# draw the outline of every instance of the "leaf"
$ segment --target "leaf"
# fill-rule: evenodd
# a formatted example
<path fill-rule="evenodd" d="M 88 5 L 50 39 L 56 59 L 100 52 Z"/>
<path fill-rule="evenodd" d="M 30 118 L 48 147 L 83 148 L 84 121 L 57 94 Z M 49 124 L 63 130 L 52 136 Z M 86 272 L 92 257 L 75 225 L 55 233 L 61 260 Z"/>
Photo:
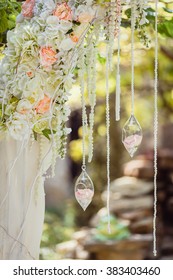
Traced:
<path fill-rule="evenodd" d="M 36 140 L 37 142 L 37 134 L 34 130 L 33 132 L 35 141 Z"/>
<path fill-rule="evenodd" d="M 9 20 L 7 21 L 8 25 L 8 29 L 10 30 L 14 28 L 15 26 L 15 21 L 11 20 Z"/>
<path fill-rule="evenodd" d="M 5 0 L 1 0 L 0 6 L 0 10 L 3 10 L 7 8 L 8 4 L 9 3 Z"/>
<path fill-rule="evenodd" d="M 173 10 L 165 7 L 163 7 L 163 10 L 167 12 L 168 13 L 173 13 Z"/>
<path fill-rule="evenodd" d="M 131 8 L 130 8 L 125 11 L 125 15 L 129 18 L 131 17 Z"/>
<path fill-rule="evenodd" d="M 49 134 L 48 129 L 44 129 L 42 132 L 45 137 L 49 140 L 50 140 L 50 135 L 49 137 L 50 132 Z"/>
<path fill-rule="evenodd" d="M 106 60 L 106 58 L 101 56 L 98 52 L 98 57 L 97 55 L 98 60 L 100 63 L 101 64 L 105 64 Z"/>
<path fill-rule="evenodd" d="M 167 37 L 173 38 L 173 19 L 171 20 L 167 21 L 169 20 L 167 20 L 162 23 L 161 22 L 158 26 L 158 29 L 159 33 Z"/>
<path fill-rule="evenodd" d="M 8 27 L 7 16 L 6 12 L 4 10 L 0 10 L 0 33 L 2 33 L 6 31 Z"/>
<path fill-rule="evenodd" d="M 45 137 L 50 140 L 51 130 L 49 129 L 44 129 L 42 132 Z M 54 130 L 52 130 L 53 134 L 54 134 L 57 132 Z"/>
<path fill-rule="evenodd" d="M 73 32 L 73 31 L 72 27 L 66 34 L 68 35 L 69 34 Z"/>
<path fill-rule="evenodd" d="M 150 7 L 151 8 L 146 9 L 147 15 L 147 19 L 150 21 L 154 21 L 155 19 L 155 14 L 156 16 L 155 10 Z"/>

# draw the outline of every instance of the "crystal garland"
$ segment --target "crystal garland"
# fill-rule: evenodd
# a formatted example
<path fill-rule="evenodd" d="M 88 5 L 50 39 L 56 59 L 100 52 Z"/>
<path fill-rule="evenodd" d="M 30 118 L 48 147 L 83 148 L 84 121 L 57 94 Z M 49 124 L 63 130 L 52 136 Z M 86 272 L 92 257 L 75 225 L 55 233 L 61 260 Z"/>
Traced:
<path fill-rule="evenodd" d="M 110 220 L 110 112 L 109 95 L 109 50 L 107 45 L 106 54 L 106 132 L 107 138 L 106 142 L 107 154 L 107 207 L 108 225 L 108 232 L 111 233 Z"/>
<path fill-rule="evenodd" d="M 130 117 L 125 124 L 123 128 L 122 135 L 122 141 L 126 149 L 130 155 L 132 157 L 133 157 L 138 148 L 141 143 L 142 139 L 142 130 L 140 125 L 134 115 L 134 37 L 135 29 L 137 4 L 136 0 L 132 0 L 131 3 L 131 115 Z"/>
<path fill-rule="evenodd" d="M 157 176 L 158 172 L 157 165 L 157 157 L 158 151 L 157 153 L 158 139 L 158 0 L 155 0 L 155 73 L 154 92 L 154 206 L 153 225 L 153 252 L 154 256 L 157 256 L 157 232 L 156 228 L 157 212 Z"/>
<path fill-rule="evenodd" d="M 108 50 L 107 51 L 109 66 L 109 67 L 112 71 L 113 66 L 112 59 L 113 59 L 114 45 L 115 35 L 117 27 L 116 23 L 116 4 L 115 0 L 111 0 L 111 2 L 108 8 L 107 13 L 107 20 L 108 24 L 107 28 L 108 28 L 107 34 L 106 38 L 107 37 Z"/>
<path fill-rule="evenodd" d="M 85 72 L 85 58 L 86 54 L 85 52 L 86 48 L 84 48 L 84 41 L 80 49 L 80 58 L 78 63 L 79 69 L 78 73 L 79 77 L 80 89 L 81 94 L 82 112 L 82 152 L 83 154 L 82 167 L 85 168 L 86 162 L 86 142 L 87 124 L 87 120 L 86 107 L 84 94 L 85 92 L 85 82 L 84 78 Z"/>
<path fill-rule="evenodd" d="M 85 211 L 88 206 L 91 202 L 94 194 L 94 186 L 89 176 L 86 171 L 86 137 L 88 128 L 87 119 L 86 107 L 85 96 L 84 97 L 85 91 L 85 77 L 84 79 L 85 73 L 85 66 L 86 48 L 84 48 L 84 41 L 82 42 L 79 54 L 80 52 L 80 57 L 78 62 L 79 72 L 78 70 L 79 75 L 80 89 L 81 94 L 82 112 L 82 151 L 83 155 L 82 164 L 82 171 L 76 182 L 75 187 L 75 195 L 76 199 L 80 205 L 83 209 Z"/>
<path fill-rule="evenodd" d="M 88 49 L 90 50 L 91 48 L 91 52 L 88 52 L 88 56 L 87 71 L 88 80 L 87 78 L 88 84 L 88 89 L 89 102 L 91 109 L 89 117 L 89 130 L 88 141 L 89 139 L 88 148 L 88 162 L 91 162 L 93 157 L 93 137 L 94 121 L 94 117 L 96 102 L 96 72 L 97 74 L 96 67 L 98 50 L 97 46 L 99 39 L 100 30 L 100 26 L 98 25 L 96 25 L 91 37 L 88 43 L 92 46 Z"/>
<path fill-rule="evenodd" d="M 121 0 L 117 0 L 116 19 L 117 17 L 117 30 L 115 36 L 117 36 L 118 40 L 117 53 L 117 65 L 116 82 L 116 91 L 115 113 L 115 117 L 116 121 L 119 121 L 120 119 L 120 103 L 121 85 L 120 67 L 120 53 L 121 45 L 120 47 L 121 31 L 121 27 L 122 15 L 122 11 Z"/>

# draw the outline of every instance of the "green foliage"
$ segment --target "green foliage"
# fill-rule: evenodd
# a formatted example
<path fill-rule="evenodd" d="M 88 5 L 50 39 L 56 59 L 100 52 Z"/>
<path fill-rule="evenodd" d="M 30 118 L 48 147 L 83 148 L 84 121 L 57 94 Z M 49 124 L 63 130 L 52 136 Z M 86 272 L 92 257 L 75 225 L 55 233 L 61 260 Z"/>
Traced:
<path fill-rule="evenodd" d="M 50 137 L 51 133 L 52 133 L 54 134 L 57 132 L 53 130 L 52 132 L 51 131 L 50 129 L 44 129 L 42 132 L 42 133 L 46 138 L 50 140 Z"/>
<path fill-rule="evenodd" d="M 75 230 L 75 226 L 74 219 L 75 215 L 74 208 L 71 204 L 72 203 L 67 203 L 66 206 L 66 210 L 65 208 L 56 210 L 54 209 L 50 209 L 46 211 L 45 215 L 45 219 L 42 238 L 41 245 L 41 251 L 40 258 L 43 259 L 61 259 L 61 257 L 56 251 L 56 245 L 59 243 L 70 240 Z"/>
<path fill-rule="evenodd" d="M 111 216 L 111 233 L 108 232 L 108 228 L 107 221 L 108 223 L 107 217 L 103 217 L 99 223 L 97 227 L 96 232 L 95 239 L 102 241 L 113 240 L 120 240 L 128 238 L 130 235 L 130 233 L 128 229 L 125 225 L 118 221 L 115 216 Z"/>
<path fill-rule="evenodd" d="M 173 18 L 170 20 L 164 20 L 164 22 L 163 22 L 158 25 L 158 29 L 159 33 L 167 37 L 173 38 Z"/>
<path fill-rule="evenodd" d="M 0 42 L 3 43 L 1 42 L 5 43 L 6 39 L 6 35 L 5 37 L 6 31 L 14 28 L 16 23 L 16 18 L 19 13 L 20 13 L 21 9 L 21 3 L 20 3 L 16 0 L 1 0 L 0 5 Z"/>

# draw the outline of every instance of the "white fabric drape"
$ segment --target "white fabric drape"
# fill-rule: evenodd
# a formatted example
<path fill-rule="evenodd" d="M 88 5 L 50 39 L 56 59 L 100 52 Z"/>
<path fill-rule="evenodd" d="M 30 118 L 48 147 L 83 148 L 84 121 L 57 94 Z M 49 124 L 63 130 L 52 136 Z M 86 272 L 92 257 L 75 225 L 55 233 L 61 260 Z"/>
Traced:
<path fill-rule="evenodd" d="M 5 138 L 0 140 L 0 221 L 0 259 L 17 260 L 38 259 L 40 243 L 44 218 L 45 205 L 44 180 L 42 176 L 37 176 L 39 171 L 39 159 L 40 153 L 39 144 L 35 141 L 32 146 L 28 143 L 14 140 L 7 135 Z M 48 168 L 50 164 L 50 153 L 44 162 L 44 171 Z M 45 155 L 48 151 L 50 146 L 45 139 L 42 149 L 43 148 Z M 32 183 L 38 177 L 35 184 Z"/>

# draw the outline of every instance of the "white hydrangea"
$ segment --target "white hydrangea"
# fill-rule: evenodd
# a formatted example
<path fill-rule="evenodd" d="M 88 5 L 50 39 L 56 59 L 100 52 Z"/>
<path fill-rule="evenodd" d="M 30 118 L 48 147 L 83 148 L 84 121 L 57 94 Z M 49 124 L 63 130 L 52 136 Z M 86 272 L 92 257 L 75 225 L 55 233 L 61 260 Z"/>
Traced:
<path fill-rule="evenodd" d="M 34 14 L 35 16 L 39 16 L 45 18 L 47 17 L 45 16 L 47 16 L 52 13 L 52 12 L 56 7 L 56 1 L 50 0 L 37 0 L 35 1 Z"/>

